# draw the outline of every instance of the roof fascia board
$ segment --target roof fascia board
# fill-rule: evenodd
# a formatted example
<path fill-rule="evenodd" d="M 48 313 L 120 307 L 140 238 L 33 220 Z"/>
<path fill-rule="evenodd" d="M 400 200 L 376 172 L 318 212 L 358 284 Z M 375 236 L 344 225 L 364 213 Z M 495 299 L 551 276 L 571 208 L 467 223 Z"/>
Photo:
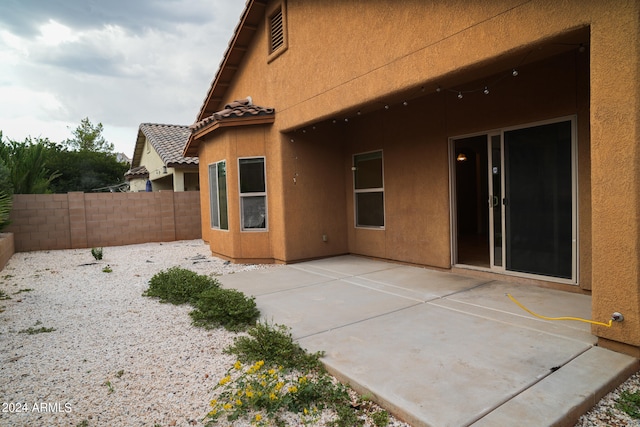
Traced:
<path fill-rule="evenodd" d="M 216 130 L 221 128 L 242 126 L 264 124 L 270 124 L 274 122 L 275 118 L 272 116 L 264 116 L 242 117 L 233 119 L 227 118 L 221 121 L 216 120 L 193 133 L 192 139 L 195 140 L 199 139 Z"/>
<path fill-rule="evenodd" d="M 237 42 L 242 32 L 257 32 L 257 26 L 251 25 L 246 23 L 248 16 L 252 13 L 258 13 L 263 14 L 268 0 L 247 0 L 245 8 L 237 25 L 232 38 L 223 56 L 223 58 L 205 99 L 196 119 L 196 122 L 201 120 L 208 115 L 206 111 L 209 104 L 212 104 L 212 112 L 217 110 L 223 98 L 222 94 L 218 94 L 214 95 L 221 82 L 219 80 L 223 70 L 227 69 L 231 70 L 232 68 L 237 69 L 237 64 L 229 64 L 229 58 L 232 51 L 239 51 L 243 53 L 241 56 L 243 56 L 247 49 L 247 45 L 241 45 Z M 227 83 L 224 87 L 228 87 L 228 81 Z"/>

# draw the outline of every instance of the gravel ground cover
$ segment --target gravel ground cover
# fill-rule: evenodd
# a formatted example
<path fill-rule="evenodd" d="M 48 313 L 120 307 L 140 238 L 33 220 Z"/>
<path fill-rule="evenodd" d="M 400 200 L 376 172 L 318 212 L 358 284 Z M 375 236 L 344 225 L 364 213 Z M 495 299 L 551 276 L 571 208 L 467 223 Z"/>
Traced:
<path fill-rule="evenodd" d="M 213 388 L 235 361 L 234 356 L 223 353 L 237 335 L 222 329 L 209 330 L 193 327 L 188 313 L 193 308 L 160 303 L 155 299 L 142 296 L 151 277 L 162 270 L 177 266 L 208 275 L 221 275 L 259 268 L 278 268 L 278 266 L 236 265 L 211 256 L 208 246 L 200 240 L 156 243 L 103 248 L 103 260 L 95 260 L 89 249 L 16 253 L 0 273 L 0 288 L 9 298 L 0 301 L 0 426 L 198 426 L 208 411 Z M 316 425 L 324 425 L 331 414 L 324 414 Z M 408 426 L 392 418 L 391 426 Z M 238 421 L 235 426 L 249 425 Z M 297 425 L 293 418 L 290 425 Z"/>
<path fill-rule="evenodd" d="M 640 390 L 640 373 L 636 373 L 617 388 L 603 397 L 590 411 L 581 417 L 574 427 L 627 427 L 631 426 L 640 427 L 640 420 L 632 418 L 620 409 L 616 408 L 616 404 L 622 392 L 625 391 L 632 393 Z"/>
<path fill-rule="evenodd" d="M 275 266 L 235 265 L 211 256 L 208 247 L 200 240 L 104 248 L 104 259 L 95 261 L 89 249 L 16 253 L 0 273 L 0 288 L 9 298 L 0 301 L 0 426 L 199 426 L 212 396 L 211 390 L 234 362 L 233 356 L 222 353 L 237 335 L 223 329 L 207 330 L 193 327 L 189 315 L 190 307 L 161 304 L 155 299 L 142 297 L 150 278 L 159 271 L 178 266 L 203 274 L 221 275 L 259 268 L 279 268 Z M 634 375 L 616 390 L 603 398 L 595 408 L 580 419 L 575 427 L 616 426 L 640 426 L 639 422 L 615 408 L 615 400 L 622 390 L 638 391 L 640 376 Z M 326 425 L 332 414 L 324 414 L 315 425 Z M 391 417 L 390 426 L 405 427 L 409 426 Z M 295 419 L 290 419 L 290 425 L 300 425 Z"/>

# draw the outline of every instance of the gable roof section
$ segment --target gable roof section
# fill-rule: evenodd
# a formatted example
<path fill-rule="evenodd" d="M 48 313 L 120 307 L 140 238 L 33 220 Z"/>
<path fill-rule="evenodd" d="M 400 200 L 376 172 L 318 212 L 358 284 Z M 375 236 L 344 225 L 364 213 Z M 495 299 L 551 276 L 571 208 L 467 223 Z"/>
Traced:
<path fill-rule="evenodd" d="M 245 8 L 235 29 L 234 34 L 228 45 L 213 81 L 197 117 L 195 121 L 200 121 L 219 110 L 224 99 L 224 96 L 239 66 L 252 39 L 263 19 L 268 0 L 247 0 Z"/>
<path fill-rule="evenodd" d="M 261 124 L 269 124 L 274 122 L 275 118 L 275 109 L 257 106 L 252 103 L 252 99 L 249 97 L 242 100 L 237 100 L 225 105 L 224 109 L 213 114 L 195 123 L 189 127 L 192 133 L 185 148 L 184 153 L 185 156 L 197 156 L 199 141 L 202 137 L 219 128 Z"/>
<path fill-rule="evenodd" d="M 182 152 L 190 136 L 191 132 L 188 126 L 142 123 L 139 128 L 132 164 L 134 168 L 140 166 L 141 159 L 145 144 L 145 140 L 149 142 L 153 148 L 158 154 L 163 162 L 167 167 L 194 166 L 198 165 L 198 157 L 183 157 Z"/>

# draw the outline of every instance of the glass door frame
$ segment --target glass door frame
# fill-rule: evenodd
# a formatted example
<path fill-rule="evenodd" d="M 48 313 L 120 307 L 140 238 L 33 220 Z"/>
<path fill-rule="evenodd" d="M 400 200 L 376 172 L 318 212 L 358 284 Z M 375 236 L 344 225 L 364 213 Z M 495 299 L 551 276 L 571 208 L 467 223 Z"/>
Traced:
<path fill-rule="evenodd" d="M 503 202 L 505 197 L 504 154 L 504 143 L 503 132 L 500 131 L 487 133 L 488 166 L 487 170 L 488 174 L 489 198 L 487 202 L 490 206 L 489 213 L 489 226 L 488 224 L 489 235 L 490 269 L 501 272 L 506 271 L 505 264 L 506 253 L 505 236 L 505 206 Z M 496 264 L 495 256 L 496 254 L 495 246 L 496 232 L 495 211 L 496 203 L 500 208 L 500 228 L 501 248 L 500 265 Z M 493 147 L 493 137 L 499 137 L 499 165 L 494 164 Z M 493 177 L 494 173 L 493 171 L 495 167 L 500 175 L 499 188 L 499 195 L 495 195 L 495 187 Z"/>
<path fill-rule="evenodd" d="M 528 123 L 462 135 L 453 136 L 448 138 L 449 161 L 450 231 L 451 263 L 452 267 L 485 271 L 552 282 L 575 285 L 579 284 L 579 244 L 578 225 L 579 221 L 578 200 L 578 174 L 577 115 L 570 115 L 542 121 Z M 572 241 L 572 276 L 570 279 L 506 270 L 506 264 L 505 208 L 504 201 L 505 196 L 504 151 L 504 133 L 509 131 L 529 128 L 566 121 L 571 121 L 571 167 L 572 189 L 572 223 L 571 227 Z M 487 139 L 489 184 L 492 182 L 491 136 L 500 136 L 500 148 L 501 198 L 500 202 L 501 208 L 502 266 L 495 266 L 494 245 L 494 232 L 490 232 L 490 268 L 458 263 L 457 258 L 458 251 L 457 242 L 457 226 L 456 179 L 456 159 L 455 140 L 484 135 L 486 135 Z M 493 209 L 489 209 L 490 230 L 493 231 Z M 487 205 L 491 202 L 487 201 Z"/>

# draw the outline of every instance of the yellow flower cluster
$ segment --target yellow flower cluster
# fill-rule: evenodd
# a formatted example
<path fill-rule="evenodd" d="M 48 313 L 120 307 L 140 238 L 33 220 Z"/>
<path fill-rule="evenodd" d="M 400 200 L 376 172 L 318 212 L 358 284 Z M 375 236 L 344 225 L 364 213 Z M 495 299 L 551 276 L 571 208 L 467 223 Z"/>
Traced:
<path fill-rule="evenodd" d="M 300 395 L 300 390 L 306 387 L 310 380 L 306 375 L 294 377 L 285 372 L 283 366 L 263 369 L 265 362 L 261 360 L 251 365 L 245 365 L 237 360 L 213 389 L 220 389 L 218 396 L 210 401 L 211 410 L 206 417 L 215 422 L 220 417 L 226 415 L 230 421 L 243 416 L 249 417 L 253 426 L 263 426 L 266 421 L 263 417 L 268 417 L 284 408 L 288 408 Z M 314 417 L 310 408 L 305 410 L 303 416 Z"/>
<path fill-rule="evenodd" d="M 264 364 L 264 361 L 260 360 L 253 365 L 247 370 L 247 374 L 253 374 L 259 370 L 261 369 Z"/>

